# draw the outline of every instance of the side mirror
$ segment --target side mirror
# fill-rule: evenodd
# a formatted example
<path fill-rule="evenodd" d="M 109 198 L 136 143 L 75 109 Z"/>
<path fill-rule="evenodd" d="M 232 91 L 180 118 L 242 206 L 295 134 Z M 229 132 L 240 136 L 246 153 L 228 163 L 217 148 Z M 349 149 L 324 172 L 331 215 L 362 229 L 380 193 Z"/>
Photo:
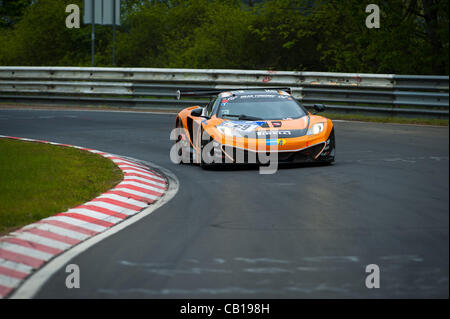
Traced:
<path fill-rule="evenodd" d="M 198 108 L 197 108 L 191 111 L 191 115 L 197 117 L 202 117 L 209 118 L 206 116 L 202 116 L 203 110 L 204 109 L 200 107 Z"/>
<path fill-rule="evenodd" d="M 316 112 L 317 113 L 325 111 L 326 108 L 324 104 L 314 104 L 314 109 Z"/>

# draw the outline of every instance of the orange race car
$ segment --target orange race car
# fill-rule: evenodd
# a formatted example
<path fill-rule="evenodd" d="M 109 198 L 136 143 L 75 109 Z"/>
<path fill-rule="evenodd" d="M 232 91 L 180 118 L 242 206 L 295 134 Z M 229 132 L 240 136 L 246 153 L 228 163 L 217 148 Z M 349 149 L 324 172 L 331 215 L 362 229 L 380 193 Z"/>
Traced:
<path fill-rule="evenodd" d="M 177 91 L 178 99 L 182 96 L 208 96 L 212 98 L 206 107 L 194 106 L 186 108 L 179 112 L 176 118 L 175 129 L 172 133 L 171 138 L 175 143 L 171 151 L 171 157 L 174 162 L 194 162 L 205 168 L 219 163 L 247 163 L 266 164 L 269 157 L 272 161 L 275 157 L 278 163 L 292 163 L 311 162 L 332 163 L 335 158 L 335 140 L 333 124 L 331 120 L 311 113 L 291 95 L 290 89 L 274 89 L 219 90 L 186 92 Z M 317 103 L 314 107 L 316 113 L 323 111 L 326 107 Z"/>

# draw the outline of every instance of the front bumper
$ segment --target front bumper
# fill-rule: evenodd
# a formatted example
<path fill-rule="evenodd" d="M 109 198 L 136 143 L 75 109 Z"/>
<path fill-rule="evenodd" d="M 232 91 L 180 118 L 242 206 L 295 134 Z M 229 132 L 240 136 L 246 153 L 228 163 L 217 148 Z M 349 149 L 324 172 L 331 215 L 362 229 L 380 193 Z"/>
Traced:
<path fill-rule="evenodd" d="M 257 152 L 240 149 L 233 147 L 221 145 L 216 152 L 216 154 L 220 154 L 222 162 L 229 163 L 263 164 L 265 160 L 261 160 L 262 154 L 265 159 L 269 158 L 273 161 L 275 157 L 279 163 L 301 163 L 324 162 L 333 162 L 335 155 L 335 145 L 334 128 L 326 141 L 305 148 L 297 151 L 280 151 L 272 153 L 268 152 L 257 153 Z"/>

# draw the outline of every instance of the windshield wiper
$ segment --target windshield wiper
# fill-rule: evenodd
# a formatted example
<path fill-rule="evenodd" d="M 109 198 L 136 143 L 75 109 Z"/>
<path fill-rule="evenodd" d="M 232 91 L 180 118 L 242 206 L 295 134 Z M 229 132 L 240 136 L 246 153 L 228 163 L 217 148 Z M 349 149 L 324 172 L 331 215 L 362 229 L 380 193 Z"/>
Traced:
<path fill-rule="evenodd" d="M 246 115 L 242 114 L 239 115 L 235 114 L 224 114 L 223 117 L 236 117 L 240 120 L 262 120 L 262 118 L 251 116 Z"/>
<path fill-rule="evenodd" d="M 262 118 L 258 117 L 251 116 L 245 115 L 240 115 L 239 118 L 239 120 L 262 120 Z"/>

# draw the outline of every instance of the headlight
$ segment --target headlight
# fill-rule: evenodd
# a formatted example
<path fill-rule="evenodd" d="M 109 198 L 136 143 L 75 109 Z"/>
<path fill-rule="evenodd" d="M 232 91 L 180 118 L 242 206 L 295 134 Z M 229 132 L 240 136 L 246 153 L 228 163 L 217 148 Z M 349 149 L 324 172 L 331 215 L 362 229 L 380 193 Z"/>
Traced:
<path fill-rule="evenodd" d="M 313 124 L 311 128 L 307 130 L 307 135 L 313 135 L 318 134 L 322 132 L 324 128 L 324 123 L 315 123 L 317 124 Z"/>

